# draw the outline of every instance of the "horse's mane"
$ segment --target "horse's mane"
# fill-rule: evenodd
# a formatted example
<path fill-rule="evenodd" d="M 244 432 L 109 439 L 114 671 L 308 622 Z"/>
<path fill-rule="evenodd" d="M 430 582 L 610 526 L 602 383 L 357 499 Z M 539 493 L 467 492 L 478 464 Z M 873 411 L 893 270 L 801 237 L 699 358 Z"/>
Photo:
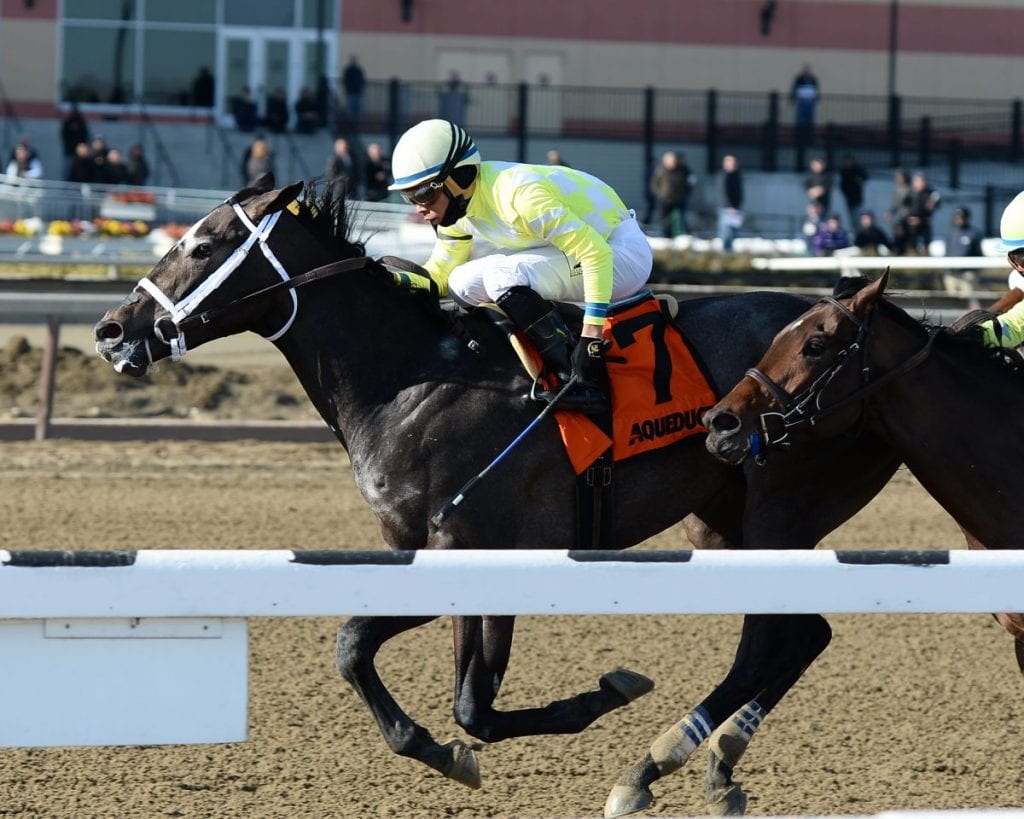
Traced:
<path fill-rule="evenodd" d="M 365 254 L 365 244 L 353 237 L 349 215 L 349 211 L 344 189 L 324 182 L 320 177 L 305 181 L 301 197 L 290 209 L 301 224 L 324 245 L 332 257 L 340 259 Z"/>
<path fill-rule="evenodd" d="M 1024 359 L 1014 350 L 987 347 L 982 343 L 980 331 L 973 327 L 963 332 L 952 332 L 948 326 L 934 323 L 928 317 L 918 320 L 884 297 L 880 305 L 886 312 L 886 316 L 904 328 L 919 332 L 938 328 L 939 335 L 935 343 L 942 349 L 964 361 L 964 365 L 976 372 L 980 368 L 987 368 L 997 377 L 1007 378 L 1007 370 L 1019 377 L 1024 377 Z M 834 288 L 834 297 L 841 299 L 849 298 L 874 280 L 864 276 L 842 277 Z"/>

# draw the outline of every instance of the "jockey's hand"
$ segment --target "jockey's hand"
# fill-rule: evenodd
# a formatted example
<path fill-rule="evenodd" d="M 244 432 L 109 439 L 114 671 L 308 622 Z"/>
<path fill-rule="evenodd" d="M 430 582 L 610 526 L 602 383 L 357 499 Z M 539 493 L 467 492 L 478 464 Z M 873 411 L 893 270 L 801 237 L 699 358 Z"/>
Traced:
<path fill-rule="evenodd" d="M 594 337 L 582 336 L 572 353 L 572 372 L 583 382 L 593 382 L 598 378 L 604 366 L 604 353 L 610 343 Z"/>

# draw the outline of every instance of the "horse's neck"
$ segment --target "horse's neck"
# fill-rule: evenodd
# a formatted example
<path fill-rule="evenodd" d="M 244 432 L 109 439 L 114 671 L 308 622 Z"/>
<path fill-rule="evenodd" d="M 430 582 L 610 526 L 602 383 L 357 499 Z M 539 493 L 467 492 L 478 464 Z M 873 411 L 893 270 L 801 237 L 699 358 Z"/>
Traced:
<path fill-rule="evenodd" d="M 306 294 L 292 329 L 277 342 L 317 411 L 347 447 L 365 425 L 385 423 L 392 411 L 410 412 L 410 404 L 451 372 L 459 369 L 464 352 L 463 345 L 422 307 L 410 299 L 397 297 L 368 309 L 350 309 L 343 298 L 325 289 L 325 293 Z"/>
<path fill-rule="evenodd" d="M 955 349 L 936 346 L 927 360 L 875 396 L 872 426 L 894 445 L 903 461 L 928 492 L 965 529 L 987 546 L 1005 546 L 1019 540 L 1019 524 L 1014 506 L 1024 491 L 1024 472 L 1019 467 L 1019 459 L 1024 457 L 1024 426 L 1016 421 L 1016 409 L 1024 399 L 1024 391 L 1015 372 L 976 371 L 962 361 Z"/>

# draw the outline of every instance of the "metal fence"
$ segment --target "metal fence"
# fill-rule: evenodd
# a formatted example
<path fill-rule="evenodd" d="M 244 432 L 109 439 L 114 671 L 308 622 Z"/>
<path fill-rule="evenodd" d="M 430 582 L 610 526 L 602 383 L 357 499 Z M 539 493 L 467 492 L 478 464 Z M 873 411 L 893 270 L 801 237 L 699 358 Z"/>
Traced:
<path fill-rule="evenodd" d="M 652 150 L 657 141 L 701 142 L 708 147 L 708 170 L 715 170 L 721 151 L 757 147 L 762 170 L 778 170 L 782 149 L 793 149 L 795 169 L 803 169 L 803 149 L 809 149 L 793 126 L 790 99 L 776 91 L 765 93 L 563 86 L 492 84 L 464 84 L 455 89 L 436 82 L 407 82 L 396 80 L 368 83 L 360 129 L 388 133 L 393 143 L 406 128 L 423 119 L 440 116 L 459 120 L 476 135 L 514 137 L 522 148 L 529 137 L 637 140 Z M 816 150 L 870 149 L 885 152 L 885 164 L 894 165 L 913 160 L 922 165 L 930 164 L 931 154 L 957 153 L 962 161 L 981 159 L 1017 162 L 1021 157 L 1021 100 L 1000 101 L 836 94 L 824 96 L 819 106 L 813 144 Z"/>

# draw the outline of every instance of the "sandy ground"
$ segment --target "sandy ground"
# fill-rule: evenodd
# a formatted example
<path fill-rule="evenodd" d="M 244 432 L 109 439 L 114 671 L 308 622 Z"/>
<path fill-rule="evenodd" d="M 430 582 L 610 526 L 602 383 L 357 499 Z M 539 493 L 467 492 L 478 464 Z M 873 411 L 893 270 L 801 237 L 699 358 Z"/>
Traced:
<path fill-rule="evenodd" d="M 511 666 L 497 705 L 510 708 L 537 705 L 595 687 L 599 675 L 621 664 L 653 677 L 658 686 L 650 695 L 605 717 L 580 735 L 516 739 L 486 747 L 479 753 L 484 788 L 473 792 L 387 750 L 368 713 L 334 669 L 334 636 L 341 621 L 330 619 L 258 619 L 251 624 L 250 740 L 235 745 L 9 750 L 0 754 L 0 816 L 97 818 L 124 817 L 597 817 L 612 783 L 666 727 L 695 705 L 728 670 L 739 629 L 739 616 L 561 617 L 520 618 Z M 750 815 L 818 813 L 861 814 L 896 808 L 1024 807 L 1024 700 L 1010 638 L 986 615 L 849 615 L 831 618 L 835 641 L 761 728 L 737 774 L 750 796 Z M 105 444 L 53 441 L 0 444 L 0 549 L 217 548 L 381 549 L 375 522 L 356 491 L 341 447 L 315 444 L 155 442 Z M 451 717 L 451 625 L 442 619 L 392 641 L 379 656 L 380 673 L 409 713 L 441 740 L 464 736 Z M 822 545 L 833 548 L 960 548 L 959 531 L 904 471 L 871 505 Z M 698 752 L 686 767 L 656 784 L 656 816 L 703 814 L 704 753 Z M 682 549 L 682 534 L 672 530 L 646 545 Z M 253 377 L 256 367 L 240 364 L 240 372 Z"/>

